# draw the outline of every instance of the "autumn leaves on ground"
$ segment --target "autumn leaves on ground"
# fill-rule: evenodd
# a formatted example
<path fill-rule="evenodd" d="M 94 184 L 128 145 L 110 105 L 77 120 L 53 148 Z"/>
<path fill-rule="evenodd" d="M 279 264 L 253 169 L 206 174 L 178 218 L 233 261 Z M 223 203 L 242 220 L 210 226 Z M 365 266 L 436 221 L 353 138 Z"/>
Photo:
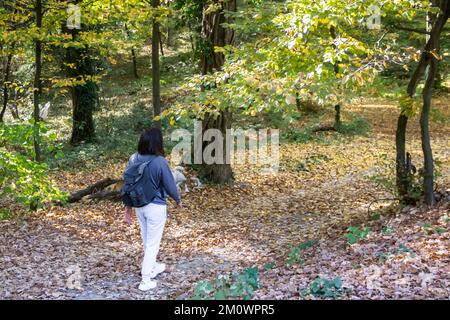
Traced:
<path fill-rule="evenodd" d="M 449 183 L 449 124 L 431 123 L 435 158 L 441 163 L 437 184 L 442 196 L 437 206 L 431 209 L 423 207 L 399 209 L 397 201 L 375 178 L 392 175 L 395 119 L 398 113 L 395 103 L 378 101 L 345 107 L 344 121 L 357 112 L 371 124 L 371 135 L 348 136 L 335 133 L 324 134 L 306 143 L 284 143 L 281 147 L 280 173 L 273 175 L 260 175 L 258 168 L 247 165 L 235 167 L 235 182 L 232 187 L 207 185 L 183 195 L 184 210 L 178 211 L 169 203 L 169 214 L 159 258 L 168 265 L 168 271 L 159 276 L 157 289 L 144 293 L 137 290 L 142 252 L 137 221 L 131 227 L 123 222 L 121 203 L 106 201 L 86 201 L 61 207 L 52 207 L 10 221 L 1 221 L 0 250 L 0 298 L 69 299 L 187 299 L 198 295 L 194 288 L 206 280 L 213 282 L 222 275 L 229 275 L 256 267 L 258 272 L 258 286 L 253 294 L 253 299 L 317 299 L 322 293 L 310 294 L 315 281 L 324 281 L 322 287 L 329 290 L 328 296 L 346 299 L 419 298 L 435 298 L 448 299 L 450 295 L 449 220 L 450 194 L 444 192 Z M 77 190 L 106 177 L 120 177 L 126 163 L 125 157 L 106 163 L 92 161 L 69 171 L 61 170 L 55 172 L 55 178 L 62 189 L 69 191 Z M 422 159 L 417 118 L 410 125 L 410 148 L 414 159 Z M 436 108 L 448 113 L 447 96 L 436 100 Z"/>

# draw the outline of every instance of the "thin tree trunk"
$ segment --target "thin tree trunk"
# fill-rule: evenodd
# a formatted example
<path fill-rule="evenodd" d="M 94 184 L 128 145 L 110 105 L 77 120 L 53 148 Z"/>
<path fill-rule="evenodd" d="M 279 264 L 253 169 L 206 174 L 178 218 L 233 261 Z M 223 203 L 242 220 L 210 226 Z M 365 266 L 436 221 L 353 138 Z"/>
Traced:
<path fill-rule="evenodd" d="M 135 50 L 133 47 L 131 50 L 133 66 L 133 73 L 135 78 L 138 79 L 139 77 L 137 66 L 137 59 L 136 55 Z"/>
<path fill-rule="evenodd" d="M 412 200 L 409 196 L 410 182 L 409 172 L 407 172 L 406 167 L 406 130 L 408 121 L 408 117 L 404 114 L 400 114 L 398 118 L 396 134 L 396 181 L 397 191 L 401 200 L 404 205 L 411 204 Z"/>
<path fill-rule="evenodd" d="M 335 107 L 335 121 L 334 126 L 335 130 L 339 130 L 341 127 L 341 118 L 340 114 L 341 108 L 340 104 L 336 104 Z M 334 25 L 331 25 L 330 28 L 330 33 L 333 40 L 335 40 L 337 37 L 336 30 Z M 339 71 L 339 66 L 337 61 L 335 61 L 335 63 L 333 65 L 334 72 L 336 76 L 338 75 Z M 333 42 L 333 48 L 336 49 L 336 46 Z"/>
<path fill-rule="evenodd" d="M 131 52 L 133 67 L 133 74 L 136 79 L 138 79 L 139 78 L 137 66 L 137 58 L 136 54 L 135 49 L 134 47 L 131 48 Z M 125 26 L 126 33 L 129 39 L 131 36 L 128 27 L 126 23 Z"/>
<path fill-rule="evenodd" d="M 427 42 L 423 50 L 418 64 L 412 76 L 407 88 L 407 92 L 410 97 L 414 97 L 417 87 L 426 72 L 428 67 L 430 67 L 429 74 L 423 92 L 423 105 L 420 122 L 421 126 L 422 147 L 424 155 L 424 182 L 425 202 L 429 204 L 434 203 L 433 186 L 433 160 L 429 134 L 429 114 L 431 103 L 432 91 L 437 71 L 438 62 L 432 52 L 439 52 L 439 41 L 442 30 L 446 23 L 450 15 L 450 2 L 445 0 L 432 2 L 440 7 L 441 13 L 436 17 L 430 32 L 430 38 L 427 37 Z M 406 172 L 405 161 L 405 136 L 407 120 L 407 116 L 401 113 L 398 123 L 396 137 L 397 159 L 396 158 L 397 176 L 397 189 L 401 199 L 408 202 L 409 196 L 409 172 Z"/>
<path fill-rule="evenodd" d="M 434 194 L 433 169 L 434 171 L 433 157 L 430 139 L 429 126 L 429 116 L 431 105 L 432 93 L 436 76 L 438 63 L 436 59 L 432 58 L 428 72 L 428 76 L 426 82 L 423 92 L 423 105 L 420 120 L 422 147 L 424 158 L 423 183 L 424 189 L 424 200 L 429 205 L 433 205 L 435 202 Z"/>
<path fill-rule="evenodd" d="M 8 87 L 10 72 L 12 61 L 13 55 L 14 54 L 10 53 L 7 58 L 4 77 L 3 84 L 3 102 L 2 109 L 0 113 L 0 122 L 1 124 L 4 120 L 4 115 L 6 111 L 8 103 L 9 97 L 9 91 Z M 14 47 L 14 44 L 11 46 Z"/>
<path fill-rule="evenodd" d="M 36 161 L 41 161 L 40 137 L 39 130 L 39 110 L 40 98 L 42 90 L 41 76 L 42 66 L 42 44 L 40 40 L 36 38 L 35 43 L 35 71 L 33 89 L 34 89 L 33 96 L 34 108 L 33 112 L 34 124 L 34 128 L 33 139 L 35 158 Z M 42 0 L 36 0 L 35 12 L 36 16 L 36 26 L 40 32 L 41 31 L 42 25 Z"/>
<path fill-rule="evenodd" d="M 161 56 L 164 56 L 163 45 L 163 41 L 162 36 L 160 30 L 159 33 L 159 44 L 160 48 Z"/>
<path fill-rule="evenodd" d="M 161 111 L 160 81 L 160 72 L 159 49 L 159 37 L 160 33 L 159 32 L 160 24 L 155 19 L 152 23 L 152 88 L 153 110 L 153 116 L 155 117 L 160 115 Z M 160 4 L 160 0 L 152 0 L 152 4 L 153 8 L 157 8 Z M 156 121 L 156 126 L 161 126 L 161 121 Z"/>

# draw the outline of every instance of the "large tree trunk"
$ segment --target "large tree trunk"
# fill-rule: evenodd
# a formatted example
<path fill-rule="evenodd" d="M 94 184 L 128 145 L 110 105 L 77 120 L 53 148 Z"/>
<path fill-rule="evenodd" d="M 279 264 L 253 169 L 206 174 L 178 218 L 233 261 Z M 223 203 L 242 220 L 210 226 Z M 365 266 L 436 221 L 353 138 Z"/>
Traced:
<path fill-rule="evenodd" d="M 152 23 L 152 88 L 153 110 L 153 117 L 159 116 L 161 112 L 161 107 L 160 84 L 160 71 L 159 50 L 160 40 L 159 42 L 160 32 L 160 24 L 154 19 Z M 153 8 L 157 8 L 160 4 L 160 0 L 152 0 L 152 4 Z M 157 121 L 157 125 L 160 126 L 160 121 Z"/>
<path fill-rule="evenodd" d="M 225 17 L 225 11 L 236 12 L 236 0 L 223 1 L 217 0 L 212 0 L 205 4 L 202 22 L 202 32 L 203 50 L 200 63 L 202 74 L 210 73 L 221 69 L 225 61 L 225 55 L 221 52 L 215 52 L 214 47 L 223 47 L 234 43 L 234 30 L 224 27 L 222 23 L 232 23 L 232 17 Z M 209 129 L 219 129 L 224 137 L 223 146 L 224 146 L 223 163 L 213 164 L 203 164 L 200 173 L 205 178 L 214 183 L 227 183 L 233 180 L 233 173 L 225 150 L 227 143 L 226 129 L 231 128 L 231 113 L 227 110 L 220 110 L 220 114 L 216 116 L 212 114 L 207 114 L 203 120 L 203 133 Z M 217 10 L 206 10 L 212 3 L 219 6 Z M 207 146 L 204 143 L 203 147 Z"/>
<path fill-rule="evenodd" d="M 41 76 L 42 68 L 42 43 L 39 39 L 35 39 L 35 69 L 33 89 L 33 98 L 34 108 L 33 113 L 34 123 L 33 128 L 34 128 L 33 132 L 34 156 L 36 161 L 40 161 L 41 159 L 40 137 L 39 128 L 39 123 L 40 119 L 39 114 L 39 110 L 40 98 L 42 90 Z M 36 0 L 35 7 L 36 22 L 36 26 L 40 32 L 42 26 L 42 18 L 43 14 L 42 9 L 42 0 Z"/>
<path fill-rule="evenodd" d="M 206 115 L 202 122 L 202 135 L 209 129 L 219 129 L 224 139 L 222 147 L 222 152 L 223 156 L 221 160 L 216 154 L 211 154 L 216 159 L 218 163 L 210 164 L 209 165 L 205 164 L 201 166 L 199 175 L 209 181 L 216 183 L 230 183 L 233 179 L 233 174 L 229 159 L 229 153 L 227 153 L 227 149 L 226 138 L 227 140 L 226 130 L 231 128 L 232 114 L 228 110 L 224 110 L 217 116 L 210 114 Z M 202 146 L 202 152 L 208 144 L 206 141 Z"/>
<path fill-rule="evenodd" d="M 79 84 L 72 86 L 71 90 L 73 113 L 73 122 L 71 139 L 70 143 L 74 145 L 83 142 L 92 142 L 95 138 L 95 128 L 93 116 L 94 111 L 97 107 L 98 96 L 97 93 L 97 85 L 91 78 L 96 75 L 96 61 L 92 58 L 93 54 L 92 50 L 86 45 L 82 48 L 69 47 L 66 51 L 65 61 L 70 65 L 74 65 L 75 67 L 66 69 L 68 77 L 79 80 L 84 80 L 84 84 Z M 63 27 L 64 31 L 71 33 L 73 41 L 77 38 L 78 33 L 82 30 L 73 29 L 69 31 Z"/>
<path fill-rule="evenodd" d="M 233 19 L 230 17 L 225 17 L 225 11 L 236 12 L 236 0 L 212 0 L 207 2 L 204 8 L 202 23 L 202 30 L 203 50 L 200 63 L 201 65 L 202 74 L 212 73 L 215 70 L 220 70 L 225 61 L 225 55 L 221 52 L 215 52 L 214 47 L 223 47 L 234 43 L 234 30 L 222 26 L 223 23 L 232 23 Z M 206 10 L 212 3 L 219 6 L 217 10 L 209 10 L 205 13 Z"/>

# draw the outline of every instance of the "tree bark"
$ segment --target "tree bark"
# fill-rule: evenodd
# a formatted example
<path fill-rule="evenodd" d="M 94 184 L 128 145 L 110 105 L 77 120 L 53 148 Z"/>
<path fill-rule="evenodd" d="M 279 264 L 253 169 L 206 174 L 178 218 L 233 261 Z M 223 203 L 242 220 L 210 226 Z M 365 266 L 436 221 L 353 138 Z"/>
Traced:
<path fill-rule="evenodd" d="M 336 103 L 335 108 L 335 120 L 334 127 L 336 131 L 339 131 L 341 127 L 341 115 L 340 117 L 341 105 Z M 330 25 L 330 33 L 333 40 L 337 39 L 336 29 L 334 25 Z M 338 75 L 339 71 L 339 66 L 337 60 L 333 65 L 334 72 L 336 76 Z M 332 48 L 336 49 L 336 46 L 333 42 Z"/>
<path fill-rule="evenodd" d="M 4 115 L 6 111 L 8 103 L 9 97 L 9 91 L 8 86 L 11 66 L 12 62 L 13 54 L 9 53 L 7 59 L 5 68 L 5 72 L 3 82 L 3 94 L 2 109 L 0 113 L 0 123 L 3 123 L 4 119 Z M 11 46 L 14 47 L 14 44 Z"/>
<path fill-rule="evenodd" d="M 446 0 L 433 0 L 433 6 L 438 6 L 442 10 L 437 16 L 431 15 L 429 19 L 434 22 L 431 33 L 428 37 L 427 44 L 422 54 L 427 62 L 428 67 L 425 84 L 422 94 L 423 98 L 423 105 L 420 118 L 421 133 L 422 149 L 424 157 L 423 183 L 424 193 L 424 200 L 427 205 L 435 205 L 434 188 L 434 164 L 429 129 L 429 115 L 431 107 L 432 95 L 438 71 L 438 62 L 437 56 L 440 50 L 440 39 L 441 33 L 446 23 L 450 16 L 450 2 Z"/>
<path fill-rule="evenodd" d="M 222 150 L 223 156 L 222 163 L 206 164 L 202 165 L 199 172 L 200 176 L 209 181 L 222 184 L 225 183 L 230 183 L 233 179 L 233 172 L 228 157 L 226 140 L 227 140 L 226 130 L 231 128 L 232 114 L 227 110 L 222 110 L 219 115 L 215 117 L 211 114 L 206 115 L 202 122 L 202 135 L 209 129 L 219 129 L 223 137 L 224 137 Z M 202 148 L 202 152 L 208 144 L 208 143 L 203 143 Z"/>
<path fill-rule="evenodd" d="M 160 35 L 159 28 L 160 30 L 160 25 L 155 18 L 152 22 L 152 88 L 153 110 L 153 117 L 159 116 L 161 112 L 161 107 L 160 84 L 160 72 L 159 49 L 160 42 L 159 39 Z M 159 7 L 161 1 L 157 0 L 152 0 L 152 7 L 155 8 Z M 161 125 L 161 121 L 156 121 L 156 125 L 160 127 Z"/>
<path fill-rule="evenodd" d="M 40 39 L 35 39 L 35 71 L 33 87 L 33 101 L 34 105 L 33 116 L 34 120 L 33 131 L 34 157 L 36 161 L 41 161 L 40 135 L 39 130 L 39 123 L 40 119 L 39 114 L 39 110 L 40 98 L 42 90 L 41 76 L 42 68 L 42 43 Z M 43 15 L 42 8 L 42 0 L 36 0 L 35 7 L 36 22 L 36 26 L 40 32 L 41 31 L 42 25 L 42 19 Z"/>
<path fill-rule="evenodd" d="M 434 168 L 433 157 L 430 139 L 429 126 L 429 115 L 431 106 L 432 94 L 435 79 L 437 72 L 437 60 L 433 58 L 430 63 L 427 80 L 423 92 L 423 105 L 420 120 L 421 133 L 422 149 L 424 157 L 423 183 L 424 191 L 424 199 L 426 204 L 431 205 L 435 204 L 434 193 Z"/>
<path fill-rule="evenodd" d="M 87 195 L 91 195 L 99 192 L 102 191 L 109 186 L 118 183 L 123 182 L 123 180 L 112 179 L 110 178 L 106 178 L 104 179 L 99 181 L 81 190 L 75 192 L 69 195 L 68 200 L 69 203 L 77 202 Z M 115 190 L 111 191 L 112 192 Z"/>
<path fill-rule="evenodd" d="M 131 50 L 133 66 L 133 73 L 135 78 L 138 79 L 139 77 L 137 66 L 137 59 L 136 55 L 135 50 L 133 47 Z"/>
<path fill-rule="evenodd" d="M 68 64 L 76 66 L 73 68 L 67 68 L 66 70 L 68 77 L 78 80 L 84 80 L 83 84 L 77 84 L 72 86 L 71 90 L 73 113 L 73 123 L 70 144 L 75 145 L 84 142 L 90 142 L 95 140 L 95 127 L 93 114 L 98 102 L 97 85 L 92 78 L 96 73 L 96 62 L 92 57 L 93 54 L 87 43 L 83 48 L 68 47 L 66 51 L 65 60 Z M 84 28 L 82 24 L 81 30 L 75 29 L 69 30 L 62 28 L 66 32 L 70 32 L 74 41 L 77 37 L 78 33 Z"/>
<path fill-rule="evenodd" d="M 222 1 L 218 0 L 214 0 L 205 4 L 202 21 L 202 27 L 201 36 L 204 50 L 201 55 L 200 65 L 202 74 L 212 73 L 216 70 L 220 70 L 225 62 L 225 55 L 221 52 L 215 52 L 215 47 L 223 47 L 234 43 L 234 30 L 224 27 L 222 23 L 233 23 L 232 18 L 225 16 L 225 11 L 236 12 L 236 0 Z M 201 176 L 214 183 L 230 183 L 233 179 L 233 174 L 231 166 L 227 158 L 226 148 L 227 140 L 226 129 L 230 129 L 232 116 L 230 110 L 221 110 L 218 116 L 208 113 L 203 120 L 203 128 L 202 133 L 209 129 L 220 129 L 224 138 L 223 144 L 224 148 L 223 158 L 223 164 L 203 164 L 200 170 Z M 211 2 L 219 6 L 219 9 L 205 13 Z M 207 144 L 203 144 L 204 149 Z"/>
<path fill-rule="evenodd" d="M 406 169 L 406 130 L 408 121 L 408 117 L 404 114 L 400 114 L 397 124 L 396 137 L 396 184 L 398 193 L 402 203 L 406 205 L 413 204 L 414 200 L 409 197 L 410 186 L 410 173 Z"/>

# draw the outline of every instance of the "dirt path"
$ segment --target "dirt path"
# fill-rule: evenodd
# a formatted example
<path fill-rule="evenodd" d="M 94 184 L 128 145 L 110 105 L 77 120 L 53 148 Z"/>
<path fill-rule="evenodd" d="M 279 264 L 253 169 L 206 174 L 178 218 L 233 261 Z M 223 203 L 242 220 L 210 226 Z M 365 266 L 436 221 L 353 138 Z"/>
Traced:
<path fill-rule="evenodd" d="M 176 212 L 170 203 L 170 214 L 162 244 L 160 258 L 170 266 L 168 271 L 160 276 L 158 288 L 150 293 L 142 293 L 137 290 L 141 257 L 141 244 L 137 222 L 131 228 L 123 223 L 121 205 L 107 202 L 74 204 L 64 208 L 51 208 L 26 217 L 23 221 L 0 221 L 0 299 L 153 299 L 186 297 L 196 281 L 251 266 L 274 262 L 277 267 L 261 275 L 263 287 L 255 296 L 265 298 L 298 298 L 298 288 L 318 275 L 341 275 L 354 291 L 348 297 L 387 297 L 368 287 L 367 279 L 379 272 L 372 266 L 376 258 L 363 254 L 365 248 L 348 249 L 340 234 L 349 226 L 368 220 L 368 206 L 375 200 L 392 196 L 367 177 L 388 172 L 384 156 L 390 162 L 394 155 L 392 124 L 398 112 L 392 105 L 371 104 L 349 108 L 367 117 L 374 127 L 370 137 L 344 138 L 339 142 L 282 145 L 281 171 L 277 176 L 262 175 L 248 167 L 236 167 L 236 187 L 209 186 L 184 196 L 185 210 Z M 123 162 L 91 172 L 87 170 L 75 174 L 63 173 L 59 178 L 65 187 L 72 190 L 123 169 Z M 309 239 L 320 240 L 318 248 L 310 252 L 311 262 L 301 269 L 290 269 L 283 266 L 291 246 Z M 450 132 L 448 125 L 432 125 L 435 157 L 448 166 L 450 161 L 448 136 Z M 439 277 L 434 296 L 444 297 L 450 285 L 448 272 L 447 277 Z M 417 138 L 417 126 L 413 123 L 410 133 L 413 137 L 410 148 L 414 155 L 420 155 L 420 142 Z M 441 185 L 450 185 L 449 173 L 444 170 L 444 176 L 438 180 Z M 389 201 L 374 204 L 373 210 L 379 210 L 390 205 Z M 405 297 L 405 292 L 392 289 L 388 296 Z M 449 241 L 447 232 L 442 235 L 440 246 Z M 435 211 L 435 215 L 441 215 L 444 209 Z M 420 270 L 426 270 L 421 260 Z"/>

